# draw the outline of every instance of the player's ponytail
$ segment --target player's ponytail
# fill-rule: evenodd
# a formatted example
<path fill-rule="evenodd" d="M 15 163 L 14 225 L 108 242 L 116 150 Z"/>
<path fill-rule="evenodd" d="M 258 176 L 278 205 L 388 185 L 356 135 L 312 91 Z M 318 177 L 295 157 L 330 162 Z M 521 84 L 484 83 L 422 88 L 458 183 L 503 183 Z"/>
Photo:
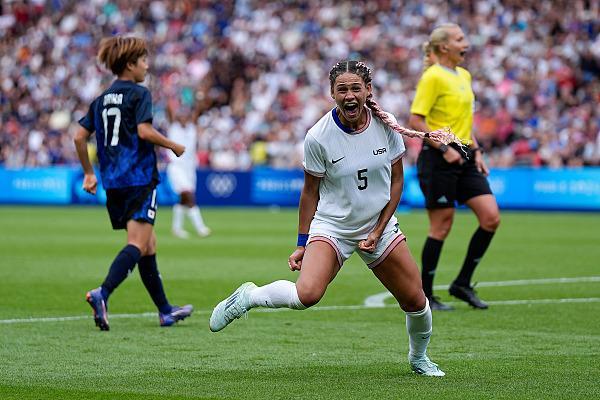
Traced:
<path fill-rule="evenodd" d="M 423 71 L 425 70 L 435 63 L 433 59 L 433 52 L 432 47 L 429 41 L 426 41 L 422 46 L 422 50 L 424 55 L 423 58 Z"/>

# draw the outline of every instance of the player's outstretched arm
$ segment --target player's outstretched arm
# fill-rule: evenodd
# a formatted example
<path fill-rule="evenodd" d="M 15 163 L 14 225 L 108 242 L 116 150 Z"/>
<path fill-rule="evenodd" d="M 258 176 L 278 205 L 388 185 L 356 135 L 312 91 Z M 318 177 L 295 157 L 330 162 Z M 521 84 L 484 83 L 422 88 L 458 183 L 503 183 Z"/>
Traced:
<path fill-rule="evenodd" d="M 182 155 L 186 147 L 173 141 L 164 136 L 159 132 L 149 123 L 143 123 L 138 125 L 138 136 L 142 139 L 159 146 L 169 149 L 178 157 Z"/>
<path fill-rule="evenodd" d="M 80 126 L 75 135 L 74 140 L 75 148 L 84 172 L 83 188 L 87 193 L 95 194 L 97 186 L 97 179 L 90 161 L 87 149 L 87 142 L 92 133 Z"/>

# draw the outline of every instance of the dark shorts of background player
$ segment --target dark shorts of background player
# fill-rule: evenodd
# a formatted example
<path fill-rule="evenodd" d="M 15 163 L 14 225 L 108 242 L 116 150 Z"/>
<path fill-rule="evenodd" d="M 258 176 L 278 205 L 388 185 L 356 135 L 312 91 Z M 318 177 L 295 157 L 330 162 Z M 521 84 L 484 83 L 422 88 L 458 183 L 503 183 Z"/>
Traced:
<path fill-rule="evenodd" d="M 485 176 L 477 170 L 474 160 L 474 154 L 468 150 L 466 155 L 456 146 L 451 146 L 461 153 L 465 161 L 462 165 L 447 163 L 440 151 L 424 144 L 417 161 L 417 168 L 419 183 L 425 199 L 427 209 L 445 208 L 454 207 L 456 202 L 463 204 L 470 199 L 479 195 L 492 194 L 489 184 Z"/>
<path fill-rule="evenodd" d="M 130 220 L 146 222 L 154 225 L 156 213 L 156 190 L 155 192 L 156 182 L 149 185 L 143 186 L 136 186 L 114 189 L 109 189 L 106 191 L 107 197 L 107 201 L 106 205 L 110 218 L 113 229 L 126 229 L 127 223 Z"/>

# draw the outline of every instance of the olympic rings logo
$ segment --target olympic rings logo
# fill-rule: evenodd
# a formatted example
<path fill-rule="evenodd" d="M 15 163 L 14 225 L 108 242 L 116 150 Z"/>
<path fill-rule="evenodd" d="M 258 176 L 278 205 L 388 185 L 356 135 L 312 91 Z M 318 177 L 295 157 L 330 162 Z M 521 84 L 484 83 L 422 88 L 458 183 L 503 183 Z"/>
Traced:
<path fill-rule="evenodd" d="M 210 193 L 216 198 L 225 198 L 230 196 L 237 187 L 237 180 L 235 175 L 227 173 L 222 174 L 216 173 L 212 173 L 208 175 L 206 181 L 206 185 Z"/>

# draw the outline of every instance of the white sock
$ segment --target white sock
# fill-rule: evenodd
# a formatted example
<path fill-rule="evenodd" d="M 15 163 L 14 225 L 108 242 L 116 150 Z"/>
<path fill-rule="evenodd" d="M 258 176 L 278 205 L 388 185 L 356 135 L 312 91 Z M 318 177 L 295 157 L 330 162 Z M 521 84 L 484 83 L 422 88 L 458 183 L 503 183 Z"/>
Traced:
<path fill-rule="evenodd" d="M 172 230 L 175 231 L 179 231 L 183 230 L 183 221 L 185 208 L 183 205 L 179 204 L 175 204 L 173 207 L 173 211 Z"/>
<path fill-rule="evenodd" d="M 195 206 L 188 208 L 187 213 L 188 211 L 188 216 L 191 220 L 197 232 L 199 232 L 205 229 L 206 227 L 202 218 L 199 207 Z"/>
<path fill-rule="evenodd" d="M 415 312 L 406 312 L 406 325 L 409 338 L 409 358 L 419 358 L 425 356 L 427 347 L 429 343 L 432 330 L 432 314 L 430 309 L 428 300 L 426 298 L 426 304 L 423 310 Z"/>
<path fill-rule="evenodd" d="M 284 280 L 279 280 L 261 287 L 258 287 L 250 292 L 250 303 L 251 307 L 286 308 L 285 307 L 292 309 L 302 310 L 307 308 L 299 300 L 295 283 Z"/>

